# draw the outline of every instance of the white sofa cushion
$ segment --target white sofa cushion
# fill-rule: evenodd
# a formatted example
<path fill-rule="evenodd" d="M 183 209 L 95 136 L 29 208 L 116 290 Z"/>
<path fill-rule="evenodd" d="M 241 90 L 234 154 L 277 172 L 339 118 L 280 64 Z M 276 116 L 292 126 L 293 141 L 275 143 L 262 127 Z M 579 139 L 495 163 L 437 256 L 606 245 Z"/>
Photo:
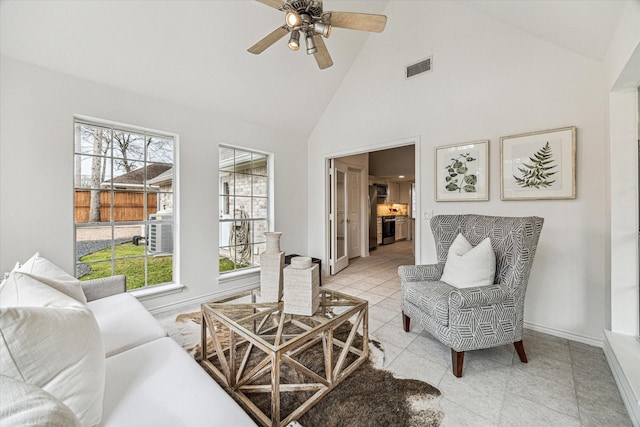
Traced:
<path fill-rule="evenodd" d="M 78 301 L 22 273 L 16 272 L 11 274 L 18 282 L 18 302 L 25 302 L 27 306 L 19 306 L 0 308 L 0 374 L 38 386 L 58 398 L 72 410 L 84 425 L 97 425 L 101 419 L 105 374 L 104 348 L 97 322 L 89 309 Z"/>
<path fill-rule="evenodd" d="M 19 267 L 17 271 L 25 273 L 69 296 L 84 304 L 88 303 L 82 290 L 80 281 L 57 266 L 47 259 L 36 253 L 29 260 Z"/>
<path fill-rule="evenodd" d="M 36 386 L 5 376 L 0 374 L 0 425 L 4 427 L 38 427 L 42 426 L 53 427 L 81 427 L 80 421 L 68 406 L 51 394 Z"/>
<path fill-rule="evenodd" d="M 167 336 L 166 332 L 156 320 L 136 298 L 126 292 L 88 302 L 87 306 L 93 312 L 101 331 L 106 357 L 110 357 L 121 352 L 152 340 Z"/>
<path fill-rule="evenodd" d="M 161 338 L 136 347 L 108 358 L 106 362 L 106 384 L 104 400 L 103 426 L 179 426 L 215 425 L 226 426 L 252 426 L 256 425 L 237 403 L 171 338 Z"/>
<path fill-rule="evenodd" d="M 448 250 L 447 260 L 445 264 L 443 274 L 440 280 L 448 284 L 457 288 L 464 288 L 490 285 L 494 283 L 495 275 L 496 261 L 495 254 L 491 246 L 491 242 L 488 237 L 475 247 L 472 246 L 462 234 L 458 235 Z"/>

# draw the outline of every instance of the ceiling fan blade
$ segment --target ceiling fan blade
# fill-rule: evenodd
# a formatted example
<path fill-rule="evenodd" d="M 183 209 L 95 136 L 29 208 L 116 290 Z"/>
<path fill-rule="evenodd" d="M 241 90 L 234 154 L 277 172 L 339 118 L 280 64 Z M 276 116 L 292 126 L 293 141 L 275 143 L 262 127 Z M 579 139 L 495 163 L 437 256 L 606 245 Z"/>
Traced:
<path fill-rule="evenodd" d="M 286 26 L 282 26 L 277 28 L 259 41 L 248 49 L 248 52 L 255 54 L 259 54 L 261 53 L 280 39 L 289 33 L 289 31 Z"/>
<path fill-rule="evenodd" d="M 385 15 L 345 12 L 330 12 L 330 22 L 333 27 L 350 29 L 373 32 L 382 32 L 385 27 L 387 19 Z"/>
<path fill-rule="evenodd" d="M 255 0 L 263 4 L 274 8 L 280 10 L 282 10 L 283 2 L 282 0 Z"/>
<path fill-rule="evenodd" d="M 333 65 L 333 62 L 324 42 L 321 35 L 314 35 L 313 37 L 317 50 L 316 54 L 314 52 L 314 57 L 320 69 L 325 69 Z"/>

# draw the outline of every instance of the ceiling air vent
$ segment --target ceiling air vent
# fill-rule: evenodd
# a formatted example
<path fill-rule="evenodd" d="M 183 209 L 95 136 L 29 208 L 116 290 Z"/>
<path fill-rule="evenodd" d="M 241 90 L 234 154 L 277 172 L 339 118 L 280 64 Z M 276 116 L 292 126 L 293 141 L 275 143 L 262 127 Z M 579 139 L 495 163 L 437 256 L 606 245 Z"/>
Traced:
<path fill-rule="evenodd" d="M 418 62 L 407 66 L 406 65 L 405 75 L 407 79 L 411 78 L 428 71 L 431 71 L 432 67 L 432 56 L 429 57 Z"/>

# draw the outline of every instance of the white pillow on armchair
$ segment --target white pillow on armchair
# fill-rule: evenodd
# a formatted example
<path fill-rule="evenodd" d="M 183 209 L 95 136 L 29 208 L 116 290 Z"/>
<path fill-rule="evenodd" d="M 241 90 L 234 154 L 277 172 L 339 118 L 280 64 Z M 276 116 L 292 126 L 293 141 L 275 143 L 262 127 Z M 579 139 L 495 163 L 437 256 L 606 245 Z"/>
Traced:
<path fill-rule="evenodd" d="M 457 288 L 465 288 L 483 286 L 494 284 L 496 264 L 496 258 L 489 238 L 485 239 L 474 248 L 462 234 L 458 234 L 456 238 L 449 249 L 447 258 L 442 276 L 440 280 L 448 284 Z"/>

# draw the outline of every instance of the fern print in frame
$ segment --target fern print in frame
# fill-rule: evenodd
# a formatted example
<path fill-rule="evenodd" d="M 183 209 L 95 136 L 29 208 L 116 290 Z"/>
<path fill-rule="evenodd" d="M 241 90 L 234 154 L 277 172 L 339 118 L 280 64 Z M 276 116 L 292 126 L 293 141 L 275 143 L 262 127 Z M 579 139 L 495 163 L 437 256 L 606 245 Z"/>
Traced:
<path fill-rule="evenodd" d="M 500 138 L 501 150 L 501 200 L 508 200 L 574 199 L 576 195 L 576 127 L 569 127 L 529 133 L 504 137 Z"/>
<path fill-rule="evenodd" d="M 554 160 L 551 147 L 548 140 L 545 145 L 538 151 L 529 157 L 530 163 L 523 163 L 522 167 L 518 167 L 518 171 L 520 172 L 520 176 L 513 175 L 518 186 L 525 188 L 535 188 L 537 189 L 550 187 L 557 181 L 552 179 L 552 175 L 556 175 L 557 171 L 551 171 L 557 167 Z"/>
<path fill-rule="evenodd" d="M 488 187 L 489 189 L 488 176 L 489 140 L 481 140 L 472 142 L 435 147 L 435 201 L 485 201 L 489 199 Z"/>

